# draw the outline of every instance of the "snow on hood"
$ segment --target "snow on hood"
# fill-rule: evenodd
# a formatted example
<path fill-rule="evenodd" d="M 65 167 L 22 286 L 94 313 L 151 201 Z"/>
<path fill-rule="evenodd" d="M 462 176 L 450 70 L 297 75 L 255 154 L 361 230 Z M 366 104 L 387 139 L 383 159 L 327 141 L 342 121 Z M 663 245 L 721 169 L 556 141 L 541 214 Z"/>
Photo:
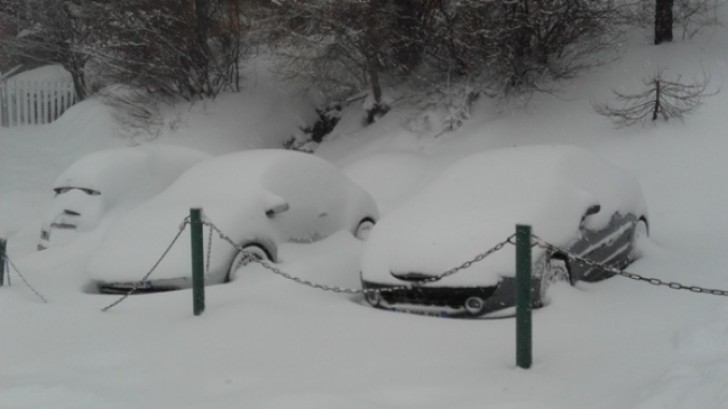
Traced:
<path fill-rule="evenodd" d="M 173 181 L 185 170 L 194 164 L 209 157 L 209 155 L 192 149 L 177 146 L 159 145 L 141 145 L 141 146 L 103 150 L 87 155 L 74 163 L 56 179 L 53 188 L 70 187 L 88 188 L 101 192 L 108 207 L 126 201 L 148 197 L 150 193 L 158 192 Z"/>
<path fill-rule="evenodd" d="M 487 151 L 467 157 L 453 165 L 410 200 L 382 219 L 373 229 L 362 258 L 362 272 L 364 280 L 385 283 L 396 283 L 390 272 L 440 274 L 473 258 L 514 233 L 516 224 L 530 224 L 535 234 L 556 245 L 566 245 L 575 238 L 582 217 L 589 206 L 600 203 L 601 211 L 587 219 L 585 227 L 593 229 L 605 226 L 615 211 L 644 215 L 645 209 L 640 188 L 631 177 L 582 148 L 566 146 L 530 146 Z M 514 275 L 515 248 L 507 245 L 504 249 L 466 270 L 440 281 L 438 285 L 495 285 L 501 275 Z M 538 254 L 534 248 L 534 261 Z"/>

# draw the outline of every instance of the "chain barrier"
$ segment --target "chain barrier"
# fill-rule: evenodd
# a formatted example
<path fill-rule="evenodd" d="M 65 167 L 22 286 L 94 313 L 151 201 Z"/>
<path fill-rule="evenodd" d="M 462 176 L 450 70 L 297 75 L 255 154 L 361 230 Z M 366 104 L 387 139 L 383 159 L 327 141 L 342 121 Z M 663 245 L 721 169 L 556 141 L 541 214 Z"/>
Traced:
<path fill-rule="evenodd" d="M 282 270 L 270 262 L 257 258 L 236 242 L 216 225 L 203 216 L 202 224 L 209 227 L 206 263 L 205 269 L 209 272 L 212 247 L 213 232 L 223 241 L 226 242 L 239 252 L 243 253 L 243 257 L 235 268 L 252 262 L 260 265 L 270 272 L 289 280 L 311 288 L 337 293 L 352 294 L 365 294 L 393 292 L 404 290 L 410 290 L 418 285 L 436 282 L 469 268 L 504 248 L 508 244 L 515 245 L 515 233 L 494 246 L 457 266 L 435 276 L 419 279 L 413 285 L 398 286 L 379 288 L 350 288 L 321 284 L 293 275 Z M 533 242 L 531 247 L 538 247 L 550 252 L 562 253 L 572 262 L 577 262 L 610 274 L 648 283 L 657 286 L 663 286 L 676 290 L 687 290 L 692 292 L 723 296 L 728 296 L 728 290 L 711 289 L 692 285 L 686 285 L 676 282 L 664 281 L 657 278 L 648 277 L 607 266 L 597 262 L 572 253 L 547 242 L 536 235 L 532 235 Z M 186 217 L 180 225 L 179 230 L 163 253 L 143 278 L 134 285 L 129 291 L 116 301 L 101 310 L 107 311 L 120 303 L 138 290 L 151 275 L 166 256 L 190 223 L 190 218 Z M 27 286 L 32 290 L 42 299 L 47 302 L 38 292 L 33 289 L 12 263 L 10 263 Z"/>
<path fill-rule="evenodd" d="M 189 216 L 187 216 L 180 225 L 178 231 L 170 243 L 159 258 L 141 280 L 138 281 L 128 292 L 111 304 L 103 308 L 101 311 L 105 312 L 114 307 L 136 292 L 152 274 L 176 243 L 190 222 Z"/>
<path fill-rule="evenodd" d="M 472 259 L 461 264 L 436 276 L 426 278 L 418 281 L 418 282 L 425 283 L 435 282 L 469 268 L 473 265 L 482 261 L 489 256 L 499 251 L 508 244 L 512 244 L 515 245 L 515 233 L 486 251 L 477 255 Z"/>
<path fill-rule="evenodd" d="M 208 242 L 207 249 L 205 266 L 204 271 L 207 275 L 209 273 L 211 260 L 212 248 L 213 229 L 210 226 L 208 236 Z M 204 218 L 204 213 L 203 216 Z"/>
<path fill-rule="evenodd" d="M 698 293 L 721 296 L 728 296 L 728 291 L 726 290 L 704 288 L 699 286 L 691 285 L 686 285 L 672 281 L 666 281 L 653 277 L 649 277 L 611 267 L 605 266 L 595 261 L 574 254 L 547 242 L 535 235 L 531 235 L 535 241 L 535 245 L 550 252 L 557 252 L 565 255 L 570 261 L 581 263 L 589 267 L 598 269 L 613 275 L 624 277 L 637 281 L 645 282 L 655 286 L 664 286 L 674 290 L 687 290 L 694 293 Z"/>
<path fill-rule="evenodd" d="M 370 288 L 366 289 L 360 288 L 355 289 L 321 284 L 292 275 L 283 271 L 276 266 L 264 260 L 261 260 L 247 253 L 240 262 L 238 266 L 254 262 L 277 275 L 305 286 L 312 288 L 336 293 L 355 294 L 364 294 L 394 292 L 402 290 L 410 290 L 413 286 L 399 286 L 380 288 Z M 508 244 L 514 244 L 514 239 L 515 235 L 511 235 L 491 248 L 467 261 L 438 275 L 422 279 L 417 281 L 418 284 L 435 282 L 469 268 L 474 264 L 482 261 L 489 256 L 498 251 Z M 228 243 L 234 248 L 239 251 L 245 253 L 243 246 L 239 245 L 213 223 L 206 219 L 202 223 L 207 225 L 219 235 L 220 239 Z"/>
<path fill-rule="evenodd" d="M 48 303 L 48 300 L 35 289 L 7 255 L 5 255 L 5 260 L 7 263 L 18 276 L 21 280 L 39 299 L 43 301 L 43 303 Z M 10 283 L 10 275 L 8 270 L 8 283 Z"/>

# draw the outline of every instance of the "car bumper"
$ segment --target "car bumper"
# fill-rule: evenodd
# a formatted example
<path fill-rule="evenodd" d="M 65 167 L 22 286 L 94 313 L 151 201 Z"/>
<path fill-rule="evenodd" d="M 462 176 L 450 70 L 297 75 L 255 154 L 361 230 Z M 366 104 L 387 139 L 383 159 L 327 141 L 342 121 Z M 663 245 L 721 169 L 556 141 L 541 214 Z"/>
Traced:
<path fill-rule="evenodd" d="M 483 317 L 506 310 L 515 305 L 515 279 L 505 276 L 496 286 L 478 287 L 445 287 L 414 285 L 406 287 L 371 282 L 363 280 L 362 284 L 367 302 L 371 305 L 383 309 L 406 312 L 424 315 L 459 318 L 472 318 Z M 475 311 L 471 308 L 466 308 L 468 301 L 474 298 L 482 301 L 482 306 Z"/>
<path fill-rule="evenodd" d="M 136 293 L 148 293 L 170 291 L 182 289 L 191 287 L 191 280 L 187 278 L 176 278 L 172 279 L 168 279 L 121 282 L 95 282 L 96 287 L 100 293 L 109 294 L 126 294 L 133 290 Z"/>
<path fill-rule="evenodd" d="M 100 293 L 109 294 L 126 294 L 133 290 L 134 293 L 150 293 L 171 291 L 192 288 L 192 277 L 177 277 L 171 278 L 136 281 L 93 281 L 93 284 Z M 224 282 L 224 276 L 220 273 L 215 273 L 205 275 L 205 285 L 210 285 L 219 284 Z"/>

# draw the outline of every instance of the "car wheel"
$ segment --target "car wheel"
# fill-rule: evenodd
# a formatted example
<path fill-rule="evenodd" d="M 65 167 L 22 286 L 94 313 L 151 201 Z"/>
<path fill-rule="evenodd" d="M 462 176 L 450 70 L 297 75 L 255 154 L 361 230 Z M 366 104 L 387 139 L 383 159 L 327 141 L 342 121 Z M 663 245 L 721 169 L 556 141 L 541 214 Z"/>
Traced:
<path fill-rule="evenodd" d="M 482 298 L 475 296 L 471 296 L 465 300 L 464 305 L 463 305 L 468 314 L 472 316 L 477 316 L 481 314 L 484 310 L 485 302 Z"/>
<path fill-rule="evenodd" d="M 383 299 L 382 295 L 381 295 L 380 291 L 367 291 L 363 294 L 365 299 L 368 304 L 374 307 L 380 307 L 382 303 Z"/>
<path fill-rule="evenodd" d="M 649 230 L 647 222 L 644 217 L 638 220 L 635 225 L 632 235 L 630 245 L 631 247 L 628 259 L 631 262 L 641 257 L 641 252 L 637 247 L 637 243 L 643 239 L 649 237 Z"/>
<path fill-rule="evenodd" d="M 556 255 L 550 258 L 542 274 L 540 282 L 538 298 L 534 303 L 534 308 L 539 308 L 545 306 L 547 302 L 547 290 L 552 284 L 561 281 L 565 281 L 569 282 L 573 285 L 569 268 L 568 263 L 564 257 Z"/>
<path fill-rule="evenodd" d="M 354 237 L 360 240 L 365 240 L 368 238 L 371 231 L 375 224 L 375 221 L 371 218 L 368 217 L 361 220 L 354 231 Z"/>
<path fill-rule="evenodd" d="M 242 247 L 242 250 L 237 252 L 231 263 L 224 282 L 229 282 L 235 279 L 235 276 L 238 269 L 244 265 L 248 264 L 251 260 L 246 256 L 250 255 L 254 259 L 260 261 L 273 261 L 271 254 L 266 248 L 259 244 L 251 243 L 253 244 L 248 244 Z"/>

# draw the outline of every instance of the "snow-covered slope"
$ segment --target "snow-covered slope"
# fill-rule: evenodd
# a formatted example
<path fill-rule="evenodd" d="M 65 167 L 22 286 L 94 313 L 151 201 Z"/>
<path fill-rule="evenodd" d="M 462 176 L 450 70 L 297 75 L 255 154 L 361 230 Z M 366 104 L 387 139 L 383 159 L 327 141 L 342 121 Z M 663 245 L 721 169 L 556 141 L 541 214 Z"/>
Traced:
<path fill-rule="evenodd" d="M 515 369 L 514 320 L 448 320 L 379 311 L 363 305 L 359 297 L 315 290 L 284 279 L 258 267 L 248 268 L 231 284 L 208 288 L 206 313 L 193 318 L 190 291 L 132 297 L 104 314 L 101 310 L 116 298 L 80 292 L 84 280 L 80 266 L 94 247 L 87 241 L 65 251 L 33 252 L 38 222 L 56 175 L 84 153 L 129 142 L 112 136 L 114 126 L 106 109 L 91 100 L 74 107 L 53 125 L 0 130 L 0 232 L 10 238 L 10 255 L 18 270 L 49 302 L 43 304 L 13 271 L 11 287 L 0 288 L 0 408 L 231 408 L 402 409 L 406 408 L 597 409 L 728 408 L 728 301 L 723 297 L 674 290 L 618 277 L 600 283 L 552 286 L 550 305 L 534 313 L 534 367 L 528 371 Z M 638 35 L 624 49 L 620 60 L 580 76 L 557 94 L 535 94 L 525 107 L 506 106 L 484 99 L 477 102 L 471 119 L 459 130 L 437 136 L 439 128 L 406 126 L 428 116 L 409 107 L 395 109 L 372 126 L 361 129 L 360 112 L 354 107 L 316 153 L 339 165 L 378 199 L 384 214 L 392 211 L 452 162 L 471 152 L 503 146 L 564 143 L 582 146 L 638 174 L 651 216 L 652 239 L 641 248 L 645 256 L 629 268 L 633 272 L 670 281 L 728 290 L 724 251 L 728 230 L 728 196 L 725 125 L 728 94 L 720 91 L 684 121 L 617 129 L 593 111 L 590 101 L 608 101 L 612 89 L 631 91 L 656 70 L 689 79 L 707 73 L 715 90 L 723 83 L 728 63 L 728 29 L 718 28 L 688 41 L 654 47 Z M 159 141 L 172 141 L 217 153 L 273 143 L 296 129 L 293 121 L 277 130 L 242 114 L 253 111 L 276 118 L 308 118 L 310 108 L 300 104 L 278 105 L 251 85 L 244 94 L 227 96 L 201 106 L 179 107 L 167 119 Z M 311 246 L 292 245 L 282 250 L 282 270 L 318 283 L 357 288 L 361 244 L 345 233 Z"/>

